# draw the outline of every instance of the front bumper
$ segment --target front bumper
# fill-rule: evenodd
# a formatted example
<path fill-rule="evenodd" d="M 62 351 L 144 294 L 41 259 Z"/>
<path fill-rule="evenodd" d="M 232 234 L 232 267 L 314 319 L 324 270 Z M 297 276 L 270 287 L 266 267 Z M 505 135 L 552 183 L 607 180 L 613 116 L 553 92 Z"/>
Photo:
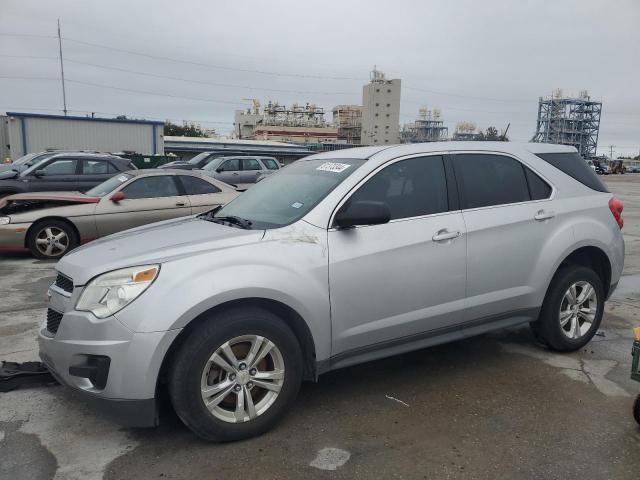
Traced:
<path fill-rule="evenodd" d="M 39 331 L 38 340 L 41 359 L 60 383 L 82 394 L 86 400 L 108 416 L 125 426 L 146 427 L 157 425 L 156 386 L 163 360 L 171 344 L 181 330 L 141 333 L 134 332 L 126 327 L 114 316 L 99 320 L 92 313 L 76 311 L 73 308 L 82 289 L 77 287 L 71 295 L 54 286 L 49 289 L 50 298 L 49 309 L 63 314 L 56 334 L 47 330 L 47 322 L 43 321 Z M 99 364 L 99 378 L 88 373 Z M 109 360 L 102 363 L 90 362 L 96 358 Z"/>
<path fill-rule="evenodd" d="M 106 398 L 74 388 L 90 406 L 101 414 L 119 424 L 126 427 L 153 427 L 158 425 L 158 411 L 156 398 L 133 400 Z M 62 384 L 68 386 L 63 376 L 55 368 L 48 357 L 41 352 L 40 355 L 41 359 L 53 376 Z"/>
<path fill-rule="evenodd" d="M 20 223 L 14 224 L 0 225 L 0 252 L 25 251 L 26 234 L 31 224 L 29 223 Z"/>

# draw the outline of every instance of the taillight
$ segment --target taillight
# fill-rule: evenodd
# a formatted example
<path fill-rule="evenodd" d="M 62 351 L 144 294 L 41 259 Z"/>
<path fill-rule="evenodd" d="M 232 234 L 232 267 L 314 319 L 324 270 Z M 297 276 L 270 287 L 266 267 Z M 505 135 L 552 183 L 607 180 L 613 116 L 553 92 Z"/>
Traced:
<path fill-rule="evenodd" d="M 617 197 L 612 197 L 608 203 L 610 210 L 614 217 L 620 229 L 623 229 L 624 221 L 622 215 L 623 208 L 623 204 Z"/>

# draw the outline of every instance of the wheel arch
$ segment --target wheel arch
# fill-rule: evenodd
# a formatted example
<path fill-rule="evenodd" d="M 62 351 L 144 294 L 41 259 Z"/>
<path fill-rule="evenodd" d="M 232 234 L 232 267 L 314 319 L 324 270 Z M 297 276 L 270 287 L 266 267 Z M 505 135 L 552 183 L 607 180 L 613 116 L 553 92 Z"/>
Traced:
<path fill-rule="evenodd" d="M 565 256 L 556 269 L 554 275 L 561 269 L 569 265 L 580 265 L 591 269 L 598 275 L 602 282 L 605 295 L 605 298 L 608 298 L 611 288 L 612 265 L 610 260 L 606 253 L 599 247 L 591 245 L 575 248 L 572 252 Z"/>
<path fill-rule="evenodd" d="M 28 248 L 29 239 L 35 228 L 40 224 L 46 221 L 54 220 L 62 222 L 70 226 L 72 230 L 75 235 L 78 245 L 81 241 L 80 233 L 78 228 L 69 218 L 58 216 L 46 216 L 37 220 L 33 222 L 26 232 L 24 242 L 24 247 Z"/>
<path fill-rule="evenodd" d="M 172 343 L 164 356 L 156 384 L 156 392 L 166 382 L 168 370 L 175 355 L 190 334 L 204 322 L 211 321 L 211 317 L 227 310 L 240 307 L 257 307 L 273 313 L 283 320 L 295 335 L 300 345 L 303 355 L 303 380 L 316 380 L 318 373 L 316 363 L 316 357 L 315 342 L 308 326 L 300 314 L 290 306 L 276 300 L 258 297 L 250 297 L 227 301 L 206 310 L 198 315 L 186 325 Z"/>

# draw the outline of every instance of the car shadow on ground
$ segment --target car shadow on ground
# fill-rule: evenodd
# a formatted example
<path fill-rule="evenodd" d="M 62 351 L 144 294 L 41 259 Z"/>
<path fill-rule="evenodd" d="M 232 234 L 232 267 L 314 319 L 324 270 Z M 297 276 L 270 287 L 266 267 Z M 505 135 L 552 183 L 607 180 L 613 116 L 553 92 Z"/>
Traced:
<path fill-rule="evenodd" d="M 32 260 L 32 264 L 55 264 L 59 260 L 39 260 L 33 257 L 30 252 L 24 251 L 26 252 L 4 252 L 0 253 L 0 265 L 5 261 L 9 261 Z"/>
<path fill-rule="evenodd" d="M 321 376 L 318 383 L 305 383 L 291 412 L 275 429 L 259 437 L 235 443 L 210 444 L 197 439 L 168 408 L 163 411 L 161 427 L 150 430 L 129 430 L 139 446 L 111 463 L 104 478 L 119 478 L 135 470 L 138 478 L 178 477 L 186 468 L 195 479 L 201 474 L 209 478 L 233 478 L 248 464 L 266 478 L 321 478 L 325 473 L 309 466 L 318 451 L 327 446 L 349 451 L 350 459 L 332 478 L 391 478 L 401 472 L 405 478 L 440 478 L 451 475 L 472 478 L 530 478 L 532 472 L 549 472 L 550 478 L 576 478 L 583 465 L 593 478 L 637 478 L 626 474 L 640 467 L 636 449 L 640 441 L 640 433 L 628 416 L 628 399 L 607 399 L 591 386 L 559 375 L 557 369 L 529 356 L 511 353 L 502 348 L 506 343 L 547 352 L 535 344 L 527 327 L 477 337 L 335 371 Z M 610 437 L 605 447 L 600 440 L 604 431 Z M 614 466 L 610 461 L 614 453 L 619 460 Z"/>

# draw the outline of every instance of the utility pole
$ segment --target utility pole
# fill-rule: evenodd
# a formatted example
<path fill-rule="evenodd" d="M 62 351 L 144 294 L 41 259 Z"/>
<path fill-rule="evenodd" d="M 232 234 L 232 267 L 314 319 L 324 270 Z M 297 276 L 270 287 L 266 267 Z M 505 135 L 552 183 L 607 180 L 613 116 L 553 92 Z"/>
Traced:
<path fill-rule="evenodd" d="M 62 45 L 61 36 L 60 21 L 58 18 L 57 25 L 58 29 L 57 29 L 59 44 L 59 56 L 60 60 L 61 78 L 62 87 L 63 101 L 63 107 L 64 115 L 67 116 L 66 92 L 65 85 L 64 71 L 63 60 Z"/>
<path fill-rule="evenodd" d="M 613 151 L 614 145 L 610 145 L 609 148 L 610 146 L 610 159 L 613 160 Z"/>

